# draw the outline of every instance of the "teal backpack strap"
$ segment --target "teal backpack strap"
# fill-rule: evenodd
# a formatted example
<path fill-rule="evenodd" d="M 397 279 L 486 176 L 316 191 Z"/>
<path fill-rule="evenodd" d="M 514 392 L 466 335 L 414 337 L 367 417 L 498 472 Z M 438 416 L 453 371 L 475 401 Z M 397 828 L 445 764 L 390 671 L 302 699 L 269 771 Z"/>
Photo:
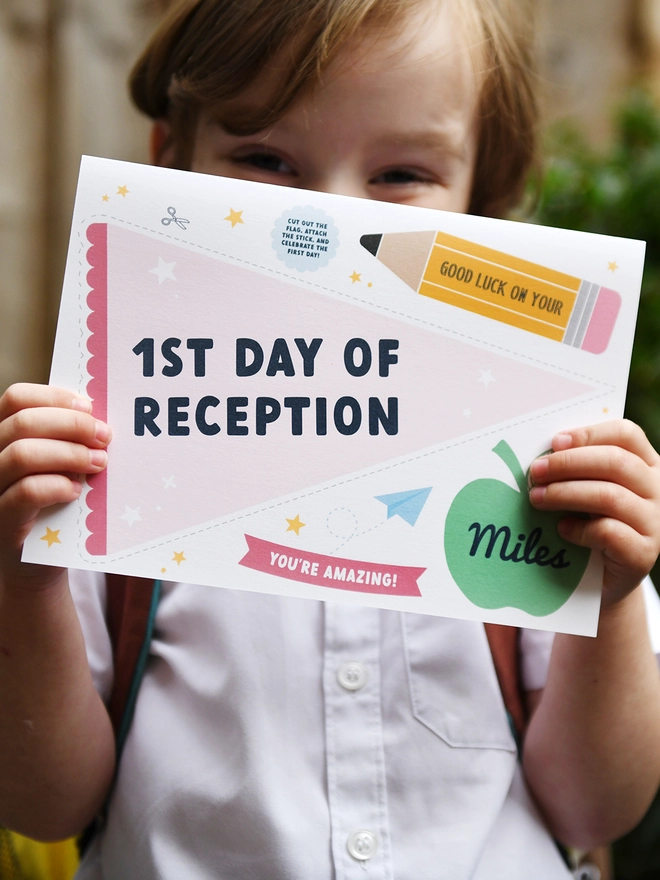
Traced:
<path fill-rule="evenodd" d="M 140 685 L 144 674 L 153 632 L 155 619 L 161 592 L 162 581 L 110 574 L 106 576 L 107 586 L 106 613 L 114 660 L 114 673 L 113 686 L 108 706 L 117 742 L 117 759 L 119 760 L 130 726 Z"/>
<path fill-rule="evenodd" d="M 131 723 L 140 686 L 146 667 L 162 585 L 161 581 L 108 573 L 106 577 L 106 616 L 113 654 L 114 672 L 113 685 L 108 705 L 108 710 L 115 733 L 116 743 L 116 761 L 118 766 Z M 98 830 L 102 827 L 114 785 L 114 780 L 100 814 L 79 838 L 78 844 L 81 855 L 85 852 Z"/>

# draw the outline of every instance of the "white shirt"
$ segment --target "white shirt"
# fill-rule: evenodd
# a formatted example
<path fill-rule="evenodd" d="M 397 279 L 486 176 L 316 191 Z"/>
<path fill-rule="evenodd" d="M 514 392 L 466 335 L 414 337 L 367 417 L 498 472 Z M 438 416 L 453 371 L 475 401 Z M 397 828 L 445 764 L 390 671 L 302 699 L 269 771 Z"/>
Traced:
<path fill-rule="evenodd" d="M 77 876 L 78 880 L 244 880 L 529 880 L 565 880 L 570 876 L 525 790 L 483 627 L 475 623 L 190 585 L 164 584 L 149 663 L 121 763 L 105 830 L 96 839 Z M 103 618 L 103 576 L 77 571 L 71 577 L 96 686 L 107 697 L 112 677 L 110 645 Z M 527 666 L 537 687 L 552 636 L 527 638 Z"/>

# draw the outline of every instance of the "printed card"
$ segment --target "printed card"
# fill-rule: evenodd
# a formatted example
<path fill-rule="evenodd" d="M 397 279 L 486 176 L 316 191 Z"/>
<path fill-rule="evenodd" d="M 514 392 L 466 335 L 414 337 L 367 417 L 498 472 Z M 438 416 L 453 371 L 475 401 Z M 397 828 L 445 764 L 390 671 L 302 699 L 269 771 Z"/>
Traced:
<path fill-rule="evenodd" d="M 557 533 L 558 514 L 536 512 L 528 502 L 528 468 L 559 430 L 622 416 L 643 262 L 641 242 L 349 198 L 99 159 L 83 159 L 50 382 L 93 398 L 94 413 L 114 429 L 107 471 L 90 479 L 79 501 L 43 513 L 26 543 L 23 559 L 51 564 L 585 634 L 596 633 L 602 565 L 599 555 L 567 543 Z"/>

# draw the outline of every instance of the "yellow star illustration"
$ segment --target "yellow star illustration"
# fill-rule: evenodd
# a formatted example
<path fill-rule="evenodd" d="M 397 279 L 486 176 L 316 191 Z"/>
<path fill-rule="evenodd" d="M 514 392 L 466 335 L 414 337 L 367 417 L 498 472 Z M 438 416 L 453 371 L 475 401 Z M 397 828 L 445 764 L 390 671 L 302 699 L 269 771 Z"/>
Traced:
<path fill-rule="evenodd" d="M 130 191 L 128 190 L 126 185 L 125 185 L 118 187 L 117 194 L 120 195 L 125 198 L 126 196 Z"/>
<path fill-rule="evenodd" d="M 184 552 L 174 552 L 174 555 L 172 561 L 175 561 L 179 566 L 183 561 L 187 561 L 184 556 Z"/>
<path fill-rule="evenodd" d="M 46 534 L 39 539 L 47 542 L 49 548 L 54 544 L 61 544 L 59 537 L 60 530 L 52 530 L 48 527 L 46 527 Z"/>
<path fill-rule="evenodd" d="M 242 217 L 243 211 L 236 211 L 232 208 L 230 208 L 230 212 L 228 216 L 223 219 L 230 221 L 233 229 L 237 224 L 244 224 Z"/>
<path fill-rule="evenodd" d="M 288 525 L 286 531 L 294 531 L 298 536 L 300 533 L 300 529 L 306 525 L 306 524 L 301 521 L 298 514 L 294 519 L 290 519 L 286 518 Z"/>
<path fill-rule="evenodd" d="M 101 197 L 102 199 L 102 201 L 107 202 L 109 201 L 109 195 L 106 194 Z"/>
<path fill-rule="evenodd" d="M 606 407 L 604 407 L 602 411 L 603 411 L 603 414 L 607 414 L 609 413 L 609 409 Z"/>
<path fill-rule="evenodd" d="M 608 262 L 608 270 L 613 272 L 614 273 L 619 267 L 616 261 L 612 261 L 614 262 Z"/>
<path fill-rule="evenodd" d="M 361 273 L 357 273 L 355 270 L 349 277 L 351 280 L 353 284 L 357 282 L 361 282 Z"/>

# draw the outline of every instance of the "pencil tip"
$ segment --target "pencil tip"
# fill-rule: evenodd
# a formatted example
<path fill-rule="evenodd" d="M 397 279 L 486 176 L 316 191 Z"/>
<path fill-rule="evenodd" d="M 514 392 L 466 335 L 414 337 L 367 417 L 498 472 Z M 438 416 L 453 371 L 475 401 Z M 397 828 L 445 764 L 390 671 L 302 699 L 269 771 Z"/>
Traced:
<path fill-rule="evenodd" d="M 382 234 L 366 234 L 360 237 L 360 242 L 363 247 L 370 252 L 373 256 L 377 256 L 378 251 L 382 238 Z"/>

